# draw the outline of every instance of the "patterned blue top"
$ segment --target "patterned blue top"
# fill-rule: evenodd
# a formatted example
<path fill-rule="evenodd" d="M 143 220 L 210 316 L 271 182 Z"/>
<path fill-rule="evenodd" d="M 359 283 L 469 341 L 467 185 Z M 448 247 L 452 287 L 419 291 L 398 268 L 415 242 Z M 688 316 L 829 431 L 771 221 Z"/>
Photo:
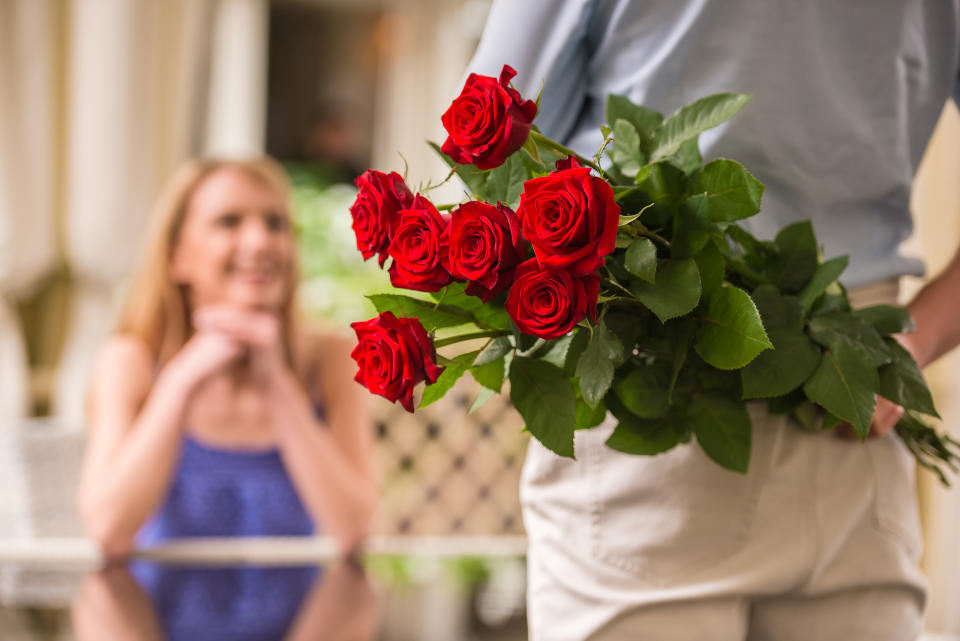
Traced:
<path fill-rule="evenodd" d="M 174 538 L 191 537 L 293 536 L 313 535 L 315 527 L 292 484 L 276 448 L 260 449 L 222 449 L 203 444 L 187 435 L 169 493 L 159 510 L 138 533 L 137 544 L 143 547 Z"/>

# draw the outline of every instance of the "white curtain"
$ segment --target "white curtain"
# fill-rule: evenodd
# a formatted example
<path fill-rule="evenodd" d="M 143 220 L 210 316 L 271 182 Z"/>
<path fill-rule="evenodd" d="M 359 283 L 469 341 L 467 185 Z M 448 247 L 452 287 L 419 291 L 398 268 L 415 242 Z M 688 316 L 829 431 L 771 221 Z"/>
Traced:
<path fill-rule="evenodd" d="M 0 157 L 0 416 L 7 418 L 25 415 L 27 408 L 27 370 L 25 352 L 19 324 L 12 306 L 17 299 L 32 292 L 36 286 L 56 265 L 54 219 L 56 162 L 55 153 L 55 101 L 57 96 L 54 73 L 57 41 L 53 0 L 4 0 L 0 5 Z"/>
<path fill-rule="evenodd" d="M 203 151 L 230 152 L 262 152 L 265 95 L 267 0 L 154 0 L 73 0 L 70 22 L 68 137 L 67 202 L 64 235 L 66 257 L 75 279 L 67 339 L 59 365 L 54 410 L 62 419 L 82 421 L 89 374 L 96 347 L 111 327 L 117 290 L 138 260 L 142 234 L 153 201 L 163 181 L 185 158 Z"/>

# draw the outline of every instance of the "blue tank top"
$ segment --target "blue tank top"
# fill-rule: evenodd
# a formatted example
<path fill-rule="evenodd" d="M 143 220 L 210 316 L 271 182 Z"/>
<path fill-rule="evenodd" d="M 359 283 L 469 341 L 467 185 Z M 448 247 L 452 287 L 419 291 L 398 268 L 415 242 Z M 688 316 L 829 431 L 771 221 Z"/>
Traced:
<path fill-rule="evenodd" d="M 137 544 L 143 547 L 174 538 L 193 537 L 299 536 L 312 535 L 316 529 L 291 482 L 277 449 L 221 449 L 202 443 L 187 435 L 168 495 L 157 512 L 138 533 Z"/>

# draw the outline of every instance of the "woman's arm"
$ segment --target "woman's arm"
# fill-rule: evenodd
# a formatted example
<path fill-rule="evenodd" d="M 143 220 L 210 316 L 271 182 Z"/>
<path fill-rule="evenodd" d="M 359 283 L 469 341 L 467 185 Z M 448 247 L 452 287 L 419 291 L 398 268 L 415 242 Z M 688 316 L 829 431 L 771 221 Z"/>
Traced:
<path fill-rule="evenodd" d="M 195 335 L 153 381 L 153 359 L 147 347 L 133 337 L 112 336 L 101 349 L 95 369 L 91 399 L 89 433 L 78 492 L 78 505 L 81 518 L 90 536 L 98 542 L 107 556 L 117 557 L 129 554 L 135 534 L 151 514 L 158 508 L 168 489 L 180 449 L 183 418 L 191 392 L 204 377 L 240 354 L 239 344 L 229 337 L 208 333 Z"/>
<path fill-rule="evenodd" d="M 315 341 L 316 358 L 320 364 L 319 385 L 308 393 L 287 368 L 271 378 L 270 409 L 277 432 L 281 455 L 299 494 L 316 522 L 339 542 L 345 554 L 354 551 L 370 531 L 377 503 L 378 485 L 374 469 L 372 421 L 367 408 L 367 394 L 350 377 L 355 365 L 349 355 L 352 346 L 345 338 L 326 336 Z M 311 397 L 320 401 L 324 416 L 323 425 L 316 417 Z"/>

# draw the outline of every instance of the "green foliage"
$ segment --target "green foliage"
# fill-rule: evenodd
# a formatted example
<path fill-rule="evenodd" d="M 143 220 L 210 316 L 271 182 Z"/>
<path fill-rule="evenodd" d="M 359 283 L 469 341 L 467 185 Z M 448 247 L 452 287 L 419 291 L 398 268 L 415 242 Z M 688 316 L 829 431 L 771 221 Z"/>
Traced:
<path fill-rule="evenodd" d="M 934 406 L 932 396 L 924 381 L 921 371 L 912 357 L 896 340 L 888 338 L 884 340 L 892 357 L 891 363 L 879 369 L 879 384 L 878 391 L 880 395 L 907 409 L 935 416 L 939 416 Z"/>
<path fill-rule="evenodd" d="M 723 157 L 704 164 L 698 146 L 699 134 L 732 118 L 751 98 L 741 94 L 716 94 L 686 105 L 667 117 L 615 94 L 607 98 L 603 145 L 592 158 L 580 158 L 609 183 L 620 208 L 615 249 L 602 266 L 596 322 L 584 318 L 567 336 L 549 341 L 522 334 L 507 316 L 502 296 L 486 304 L 466 294 L 462 283 L 452 284 L 428 300 L 393 293 L 369 296 L 377 309 L 420 318 L 429 332 L 469 325 L 463 337 L 490 337 L 480 350 L 452 358 L 440 380 L 425 389 L 423 404 L 435 401 L 467 370 L 485 388 L 473 403 L 478 407 L 509 378 L 511 398 L 531 434 L 558 455 L 573 457 L 573 432 L 600 424 L 608 412 L 619 421 L 606 445 L 624 453 L 653 456 L 695 437 L 701 448 L 716 463 L 743 474 L 750 467 L 751 426 L 744 399 L 764 399 L 771 412 L 790 414 L 803 429 L 823 430 L 848 421 L 862 439 L 866 437 L 878 393 L 909 410 L 897 430 L 921 463 L 939 472 L 938 464 L 954 465 L 960 452 L 955 443 L 924 426 L 915 413 L 937 414 L 916 362 L 890 335 L 914 330 L 907 311 L 887 304 L 854 311 L 838 279 L 848 264 L 845 255 L 823 262 L 813 226 L 807 220 L 784 227 L 772 240 L 757 239 L 739 224 L 761 211 L 764 186 L 743 165 Z M 535 128 L 523 147 L 498 168 L 484 171 L 458 164 L 440 154 L 476 198 L 517 207 L 526 180 L 549 173 L 571 151 L 545 137 Z"/>
<path fill-rule="evenodd" d="M 457 381 L 471 366 L 479 351 L 472 351 L 458 356 L 446 363 L 444 370 L 433 384 L 427 385 L 424 389 L 424 393 L 419 407 L 424 408 L 441 399 Z"/>
<path fill-rule="evenodd" d="M 704 166 L 697 178 L 697 191 L 706 193 L 710 219 L 716 222 L 731 222 L 750 217 L 759 212 L 761 199 L 764 188 L 762 184 L 737 162 L 727 159 L 717 159 Z"/>
<path fill-rule="evenodd" d="M 592 408 L 596 407 L 606 394 L 612 382 L 615 368 L 623 362 L 624 356 L 624 348 L 618 337 L 609 330 L 602 321 L 599 325 L 594 328 L 590 341 L 579 358 L 575 372 L 583 399 Z"/>
<path fill-rule="evenodd" d="M 631 293 L 663 322 L 687 314 L 695 308 L 700 300 L 701 288 L 699 271 L 695 261 L 690 258 L 666 262 L 658 271 L 654 283 L 638 280 L 633 281 L 630 286 Z"/>
<path fill-rule="evenodd" d="M 525 421 L 526 429 L 545 446 L 561 456 L 574 458 L 573 438 L 576 416 L 574 389 L 569 379 L 560 368 L 535 358 L 518 356 L 513 359 L 510 370 L 511 400 Z"/>
<path fill-rule="evenodd" d="M 709 457 L 724 467 L 745 474 L 748 470 L 751 448 L 751 422 L 745 406 L 740 402 L 722 394 L 706 392 L 693 398 L 687 412 L 688 419 L 691 423 L 699 443 Z"/>
<path fill-rule="evenodd" d="M 719 289 L 710 296 L 704 313 L 702 317 L 703 325 L 697 336 L 694 346 L 698 354 L 707 362 L 720 369 L 729 370 L 742 368 L 755 358 L 762 351 L 773 347 L 766 334 L 758 310 L 747 293 L 737 287 L 727 286 Z"/>
<path fill-rule="evenodd" d="M 663 121 L 654 133 L 650 153 L 651 162 L 656 162 L 678 151 L 683 143 L 705 131 L 721 124 L 735 115 L 752 98 L 748 95 L 727 93 L 708 96 L 681 108 Z"/>
<path fill-rule="evenodd" d="M 850 423 L 859 437 L 865 439 L 869 430 L 876 401 L 876 395 L 879 379 L 876 368 L 867 355 L 857 348 L 845 342 L 836 342 L 824 355 L 819 366 L 805 384 L 804 390 L 808 398 L 838 417 Z"/>
<path fill-rule="evenodd" d="M 636 239 L 627 249 L 624 260 L 624 266 L 629 272 L 641 280 L 651 284 L 655 283 L 657 264 L 656 247 L 650 239 L 642 237 Z"/>
<path fill-rule="evenodd" d="M 438 304 L 404 295 L 394 294 L 375 294 L 367 296 L 379 313 L 389 311 L 399 317 L 417 317 L 427 331 L 433 331 L 440 328 L 457 326 L 470 323 L 474 324 L 478 322 L 476 317 L 467 310 L 452 305 Z"/>

